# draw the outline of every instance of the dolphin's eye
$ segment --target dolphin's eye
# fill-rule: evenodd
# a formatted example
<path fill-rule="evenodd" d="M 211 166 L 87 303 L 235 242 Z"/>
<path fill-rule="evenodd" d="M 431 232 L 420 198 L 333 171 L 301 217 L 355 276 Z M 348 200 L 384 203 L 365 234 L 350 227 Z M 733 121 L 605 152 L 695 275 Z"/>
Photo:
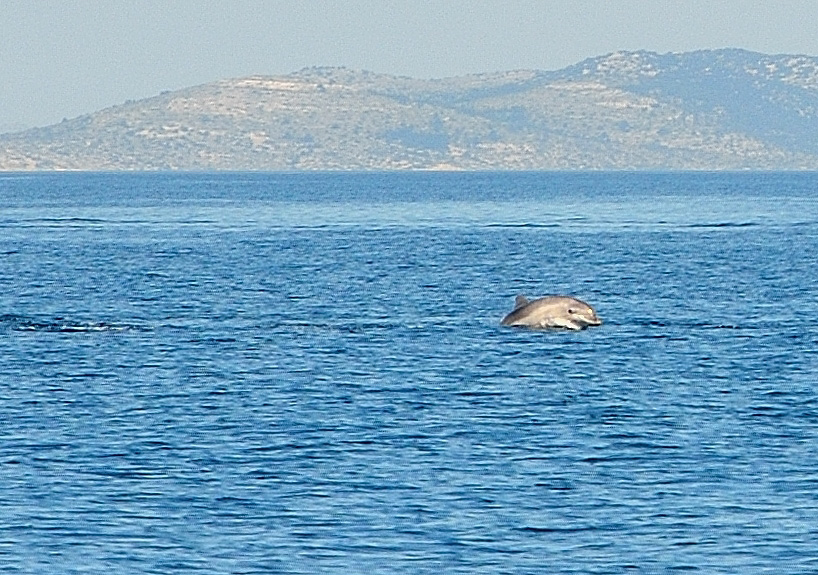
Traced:
<path fill-rule="evenodd" d="M 569 314 L 575 314 L 576 312 L 577 311 L 572 308 L 569 308 L 568 311 Z"/>

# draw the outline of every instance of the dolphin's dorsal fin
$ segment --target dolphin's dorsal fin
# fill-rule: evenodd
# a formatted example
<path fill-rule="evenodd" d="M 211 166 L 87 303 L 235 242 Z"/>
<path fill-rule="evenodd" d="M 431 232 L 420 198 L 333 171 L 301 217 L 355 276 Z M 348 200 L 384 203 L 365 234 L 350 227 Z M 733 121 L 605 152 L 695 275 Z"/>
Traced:
<path fill-rule="evenodd" d="M 515 304 L 514 308 L 515 310 L 528 304 L 530 302 L 529 301 L 524 295 L 520 294 L 516 296 L 515 300 Z"/>

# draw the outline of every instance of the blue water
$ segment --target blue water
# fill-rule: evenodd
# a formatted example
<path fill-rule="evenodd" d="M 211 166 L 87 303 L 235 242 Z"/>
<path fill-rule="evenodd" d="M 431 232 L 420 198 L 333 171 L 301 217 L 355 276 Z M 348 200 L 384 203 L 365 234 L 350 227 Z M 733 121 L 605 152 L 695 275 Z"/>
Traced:
<path fill-rule="evenodd" d="M 818 174 L 5 174 L 0 183 L 0 573 L 301 573 L 305 574 L 528 573 L 816 573 L 818 564 Z M 594 305 L 605 324 L 582 332 L 528 331 L 498 326 L 517 294 L 570 293 Z"/>

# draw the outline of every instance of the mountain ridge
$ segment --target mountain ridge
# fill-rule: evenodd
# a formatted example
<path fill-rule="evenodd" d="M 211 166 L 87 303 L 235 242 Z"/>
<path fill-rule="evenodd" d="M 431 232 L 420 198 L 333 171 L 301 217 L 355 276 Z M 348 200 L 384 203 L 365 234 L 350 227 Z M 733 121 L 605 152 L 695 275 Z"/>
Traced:
<path fill-rule="evenodd" d="M 432 170 L 818 170 L 818 58 L 800 55 L 771 55 L 734 49 L 660 54 L 648 51 L 622 51 L 587 59 L 557 71 L 517 70 L 434 79 L 419 79 L 337 67 L 310 67 L 282 76 L 257 75 L 216 81 L 113 106 L 47 127 L 0 135 L 0 170 Z"/>

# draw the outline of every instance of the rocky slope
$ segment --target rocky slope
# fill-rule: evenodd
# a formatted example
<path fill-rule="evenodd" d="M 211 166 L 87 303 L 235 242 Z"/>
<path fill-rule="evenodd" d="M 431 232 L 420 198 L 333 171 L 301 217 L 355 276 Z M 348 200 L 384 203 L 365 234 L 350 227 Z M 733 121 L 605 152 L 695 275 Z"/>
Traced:
<path fill-rule="evenodd" d="M 0 136 L 0 170 L 380 170 L 415 169 L 513 170 L 630 169 L 641 170 L 818 169 L 818 58 L 782 55 L 773 56 L 737 50 L 721 50 L 674 54 L 621 52 L 590 59 L 556 72 L 517 71 L 425 81 L 337 68 L 313 68 L 278 77 L 257 76 L 221 81 L 129 102 L 51 126 Z"/>

